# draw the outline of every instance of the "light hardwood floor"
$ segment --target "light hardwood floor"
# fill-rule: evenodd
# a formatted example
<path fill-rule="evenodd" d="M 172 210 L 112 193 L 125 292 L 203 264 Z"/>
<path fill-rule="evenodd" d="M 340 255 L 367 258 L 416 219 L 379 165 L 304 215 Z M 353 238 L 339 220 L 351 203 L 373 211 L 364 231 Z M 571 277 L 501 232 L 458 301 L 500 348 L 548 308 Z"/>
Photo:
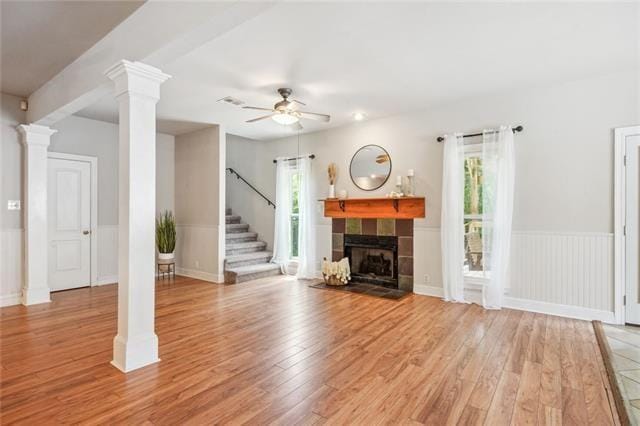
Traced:
<path fill-rule="evenodd" d="M 311 288 L 305 283 L 276 277 L 226 287 L 178 277 L 175 284 L 157 284 L 156 326 L 160 342 L 161 362 L 125 375 L 111 366 L 112 340 L 116 331 L 116 285 L 52 294 L 53 303 L 29 307 L 16 306 L 1 309 L 1 423 L 47 424 L 62 423 L 117 424 L 298 424 L 524 424 L 607 425 L 615 422 L 608 400 L 606 376 L 590 323 L 513 310 L 485 311 L 476 305 L 448 304 L 436 298 L 412 295 L 397 301 Z"/>

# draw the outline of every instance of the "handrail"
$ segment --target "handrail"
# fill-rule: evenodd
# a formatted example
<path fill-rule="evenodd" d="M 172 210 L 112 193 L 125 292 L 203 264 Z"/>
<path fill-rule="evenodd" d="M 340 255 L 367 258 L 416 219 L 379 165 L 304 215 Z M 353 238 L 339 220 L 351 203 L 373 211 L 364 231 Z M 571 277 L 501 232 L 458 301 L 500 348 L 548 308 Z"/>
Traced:
<path fill-rule="evenodd" d="M 275 203 L 270 200 L 250 183 L 240 175 L 237 171 L 232 168 L 228 168 L 225 170 L 227 170 L 231 173 L 236 175 L 238 180 L 239 179 L 240 179 L 254 191 L 265 200 L 267 201 L 268 205 L 272 205 L 275 210 L 276 206 Z"/>

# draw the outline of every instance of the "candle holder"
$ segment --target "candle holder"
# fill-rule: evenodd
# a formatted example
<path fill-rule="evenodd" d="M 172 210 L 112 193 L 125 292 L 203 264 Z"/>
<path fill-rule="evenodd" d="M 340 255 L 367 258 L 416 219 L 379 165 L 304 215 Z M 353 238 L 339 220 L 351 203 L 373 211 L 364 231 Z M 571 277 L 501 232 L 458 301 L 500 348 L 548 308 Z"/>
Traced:
<path fill-rule="evenodd" d="M 404 196 L 403 191 L 403 185 L 400 183 L 396 183 L 396 189 L 395 193 L 400 197 Z"/>
<path fill-rule="evenodd" d="M 407 180 L 406 189 L 405 191 L 407 196 L 413 196 L 415 195 L 414 182 L 414 176 L 410 175 L 406 178 Z"/>

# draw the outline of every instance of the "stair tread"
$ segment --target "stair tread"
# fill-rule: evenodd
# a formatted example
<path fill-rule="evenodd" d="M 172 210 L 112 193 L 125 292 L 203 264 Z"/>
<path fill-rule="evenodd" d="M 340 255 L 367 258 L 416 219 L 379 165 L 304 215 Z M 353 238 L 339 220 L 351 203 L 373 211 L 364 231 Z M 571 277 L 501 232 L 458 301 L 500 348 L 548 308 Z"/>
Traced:
<path fill-rule="evenodd" d="M 257 237 L 257 233 L 253 232 L 241 232 L 239 233 L 232 233 L 226 234 L 227 239 L 237 239 L 251 237 Z"/>
<path fill-rule="evenodd" d="M 249 248 L 253 247 L 266 246 L 266 242 L 262 241 L 248 241 L 244 242 L 233 242 L 225 245 L 227 250 L 232 249 L 238 249 Z"/>
<path fill-rule="evenodd" d="M 226 226 L 228 228 L 249 228 L 249 224 L 243 223 L 227 223 Z"/>
<path fill-rule="evenodd" d="M 258 252 L 246 253 L 226 256 L 226 262 L 236 262 L 240 261 L 257 259 L 264 258 L 272 258 L 272 253 L 268 251 L 260 251 Z"/>
<path fill-rule="evenodd" d="M 280 269 L 279 265 L 272 263 L 265 263 L 261 264 L 258 264 L 242 266 L 227 269 L 226 271 L 235 273 L 237 275 L 245 275 L 260 272 L 269 271 L 273 270 Z"/>

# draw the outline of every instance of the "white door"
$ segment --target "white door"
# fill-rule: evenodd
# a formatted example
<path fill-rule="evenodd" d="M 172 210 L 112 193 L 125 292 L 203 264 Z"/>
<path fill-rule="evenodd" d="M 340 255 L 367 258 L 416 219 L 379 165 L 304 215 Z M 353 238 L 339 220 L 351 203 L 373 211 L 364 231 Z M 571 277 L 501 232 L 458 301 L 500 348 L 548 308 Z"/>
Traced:
<path fill-rule="evenodd" d="M 640 277 L 639 273 L 640 255 L 640 179 L 640 126 L 629 127 L 621 130 L 623 139 L 626 165 L 625 170 L 625 266 L 626 296 L 626 322 L 632 324 L 640 324 Z"/>
<path fill-rule="evenodd" d="M 52 291 L 62 290 L 80 287 L 90 286 L 91 277 L 91 164 L 87 162 L 54 158 L 48 158 L 48 233 L 49 247 L 48 254 L 49 276 L 49 285 Z"/>

